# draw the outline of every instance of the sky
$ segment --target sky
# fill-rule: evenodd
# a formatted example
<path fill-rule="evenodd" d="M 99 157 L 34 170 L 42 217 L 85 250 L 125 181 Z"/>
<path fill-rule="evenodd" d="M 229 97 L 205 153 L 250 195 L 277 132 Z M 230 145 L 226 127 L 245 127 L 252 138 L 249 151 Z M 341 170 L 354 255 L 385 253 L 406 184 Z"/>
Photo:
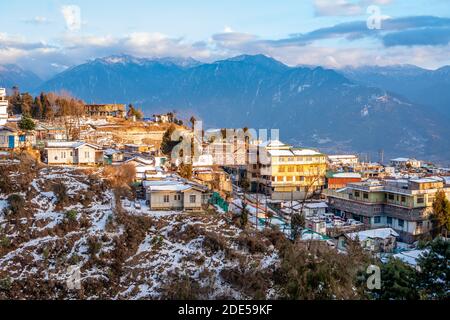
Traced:
<path fill-rule="evenodd" d="M 141 0 L 0 0 L 1 9 L 0 38 L 0 64 L 17 64 L 36 73 L 43 78 L 47 78 L 70 67 L 93 59 L 112 55 L 125 54 L 148 58 L 161 57 L 190 57 L 205 62 L 209 62 L 242 54 L 264 54 L 275 58 L 289 65 L 319 65 L 332 68 L 340 68 L 348 66 L 405 64 L 414 64 L 431 70 L 450 64 L 450 0 L 239 0 L 167 0 L 163 1 Z"/>

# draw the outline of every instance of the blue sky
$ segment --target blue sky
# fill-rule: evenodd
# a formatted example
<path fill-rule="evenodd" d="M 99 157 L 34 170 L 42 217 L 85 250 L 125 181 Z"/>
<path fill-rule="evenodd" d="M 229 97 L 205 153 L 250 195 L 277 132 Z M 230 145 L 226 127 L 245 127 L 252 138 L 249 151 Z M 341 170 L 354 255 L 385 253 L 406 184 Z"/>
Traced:
<path fill-rule="evenodd" d="M 436 68 L 450 63 L 450 0 L 282 0 L 278 1 L 244 0 L 184 0 L 148 1 L 140 0 L 114 1 L 110 0 L 0 0 L 2 7 L 2 20 L 0 32 L 0 64 L 15 63 L 33 70 L 43 77 L 47 77 L 68 67 L 98 57 L 122 53 L 145 57 L 160 57 L 164 56 L 191 57 L 204 61 L 211 61 L 235 55 L 261 53 L 272 56 L 290 65 L 305 64 L 322 65 L 337 68 L 349 65 L 377 64 L 382 65 L 409 63 L 428 68 Z M 381 22 L 380 29 L 369 30 L 365 24 L 370 15 L 366 9 L 371 5 L 376 5 Z"/>

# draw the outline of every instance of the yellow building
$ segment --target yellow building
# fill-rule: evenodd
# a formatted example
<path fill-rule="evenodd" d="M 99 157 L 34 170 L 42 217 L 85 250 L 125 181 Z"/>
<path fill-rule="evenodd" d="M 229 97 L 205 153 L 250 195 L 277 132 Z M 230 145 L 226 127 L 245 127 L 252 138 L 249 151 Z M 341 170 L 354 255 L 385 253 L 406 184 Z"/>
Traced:
<path fill-rule="evenodd" d="M 264 143 L 259 146 L 258 159 L 258 163 L 248 165 L 247 172 L 252 192 L 262 192 L 271 195 L 273 199 L 285 200 L 296 199 L 303 199 L 306 193 L 310 194 L 315 191 L 323 188 L 325 184 L 325 177 L 327 166 L 326 155 L 311 149 L 295 148 L 276 140 Z"/>

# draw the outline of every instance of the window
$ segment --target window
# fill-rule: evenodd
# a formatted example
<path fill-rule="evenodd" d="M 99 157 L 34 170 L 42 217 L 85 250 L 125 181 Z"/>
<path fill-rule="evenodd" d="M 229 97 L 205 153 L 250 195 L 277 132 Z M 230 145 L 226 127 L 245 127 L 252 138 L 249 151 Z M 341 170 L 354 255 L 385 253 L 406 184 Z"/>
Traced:
<path fill-rule="evenodd" d="M 284 166 L 280 166 L 279 168 L 279 172 L 285 172 L 285 167 Z"/>
<path fill-rule="evenodd" d="M 181 195 L 178 194 L 174 196 L 174 200 L 176 201 L 180 201 L 181 199 Z"/>
<path fill-rule="evenodd" d="M 360 192 L 359 191 L 355 191 L 354 194 L 355 197 L 360 197 Z"/>
<path fill-rule="evenodd" d="M 422 196 L 417 198 L 417 203 L 419 204 L 423 204 L 425 201 L 424 197 Z"/>
<path fill-rule="evenodd" d="M 369 194 L 367 193 L 363 193 L 363 198 L 365 199 L 369 199 Z"/>
<path fill-rule="evenodd" d="M 292 182 L 293 181 L 293 177 L 292 176 L 288 176 L 287 179 L 288 182 Z"/>
<path fill-rule="evenodd" d="M 190 203 L 195 203 L 196 201 L 196 195 L 190 195 L 189 200 L 190 198 Z"/>
<path fill-rule="evenodd" d="M 392 225 L 392 217 L 387 217 L 387 223 L 388 225 Z"/>
<path fill-rule="evenodd" d="M 89 158 L 90 156 L 89 151 L 85 151 L 85 158 Z"/>
<path fill-rule="evenodd" d="M 164 195 L 164 201 L 163 199 L 164 203 L 169 203 L 170 201 L 169 195 Z"/>
<path fill-rule="evenodd" d="M 389 194 L 388 197 L 389 200 L 394 200 L 394 195 L 393 194 Z"/>
<path fill-rule="evenodd" d="M 73 152 L 71 150 L 70 154 L 71 158 L 73 156 Z"/>
<path fill-rule="evenodd" d="M 289 166 L 288 168 L 288 172 L 294 172 L 295 170 L 295 166 Z"/>
<path fill-rule="evenodd" d="M 422 228 L 423 224 L 423 221 L 417 221 L 416 225 L 417 223 L 417 228 Z"/>
<path fill-rule="evenodd" d="M 303 176 L 299 176 L 297 180 L 297 181 L 304 182 L 305 181 L 305 177 Z"/>
<path fill-rule="evenodd" d="M 381 222 L 381 217 L 379 216 L 375 216 L 374 219 L 374 224 L 380 224 Z"/>
<path fill-rule="evenodd" d="M 404 202 L 402 203 L 406 202 L 406 197 L 404 196 L 401 197 L 401 202 Z"/>
<path fill-rule="evenodd" d="M 398 219 L 398 226 L 402 228 L 404 227 L 404 220 L 400 219 Z"/>

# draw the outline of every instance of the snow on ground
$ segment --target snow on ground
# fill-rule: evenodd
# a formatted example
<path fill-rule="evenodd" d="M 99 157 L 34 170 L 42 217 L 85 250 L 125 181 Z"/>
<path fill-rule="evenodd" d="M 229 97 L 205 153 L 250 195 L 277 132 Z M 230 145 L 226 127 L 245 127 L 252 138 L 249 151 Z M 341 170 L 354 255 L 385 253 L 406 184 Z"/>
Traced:
<path fill-rule="evenodd" d="M 72 268 L 79 268 L 84 298 L 137 299 L 150 299 L 159 298 L 166 285 L 172 285 L 174 275 L 187 276 L 200 285 L 213 288 L 208 298 L 220 297 L 247 298 L 246 294 L 223 279 L 222 270 L 238 268 L 253 271 L 271 268 L 277 263 L 277 251 L 268 244 L 266 252 L 251 253 L 237 241 L 242 231 L 225 219 L 224 214 L 188 213 L 172 211 L 166 212 L 151 211 L 144 201 L 121 200 L 121 208 L 117 208 L 115 196 L 111 190 L 99 188 L 94 192 L 90 175 L 99 173 L 94 168 L 85 171 L 67 167 L 43 167 L 30 183 L 27 192 L 20 192 L 26 201 L 23 213 L 14 222 L 3 214 L 3 209 L 7 207 L 7 194 L 0 194 L 0 240 L 6 241 L 0 248 L 0 279 L 10 279 L 14 289 L 8 298 L 36 298 L 37 293 L 32 288 L 40 287 L 39 298 L 80 298 L 79 293 L 68 290 L 66 280 L 70 278 Z M 58 196 L 50 187 L 57 182 L 67 186 L 67 203 L 59 204 Z M 21 176 L 21 172 L 14 172 L 10 175 L 15 179 Z M 102 184 L 100 176 L 93 183 Z M 72 210 L 76 213 L 71 216 L 67 214 Z"/>

